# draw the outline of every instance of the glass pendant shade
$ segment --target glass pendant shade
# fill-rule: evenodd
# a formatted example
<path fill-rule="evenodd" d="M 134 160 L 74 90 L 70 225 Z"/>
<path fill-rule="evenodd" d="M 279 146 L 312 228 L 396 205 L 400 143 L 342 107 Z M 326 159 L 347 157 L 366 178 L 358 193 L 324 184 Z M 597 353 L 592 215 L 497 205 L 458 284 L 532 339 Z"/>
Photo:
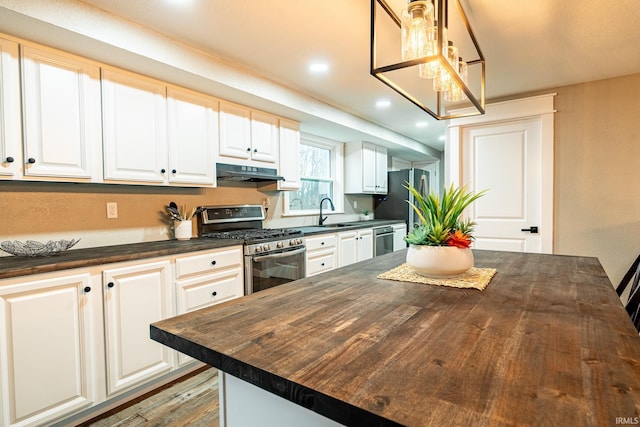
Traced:
<path fill-rule="evenodd" d="M 434 7 L 430 0 L 428 1 L 413 1 L 408 4 L 407 8 L 403 10 L 401 20 L 402 46 L 402 59 L 403 61 L 419 58 L 428 55 L 426 54 L 429 37 L 429 31 L 434 25 Z"/>
<path fill-rule="evenodd" d="M 438 25 L 437 20 L 434 22 L 434 26 L 430 27 L 427 32 L 427 39 L 425 51 L 425 56 L 433 56 L 437 54 L 438 34 Z M 439 66 L 439 61 L 434 60 L 424 64 L 419 65 L 419 76 L 422 78 L 426 78 L 431 79 L 436 77 Z M 448 36 L 447 35 L 447 29 L 445 26 L 443 29 L 442 52 L 446 52 Z"/>
<path fill-rule="evenodd" d="M 433 81 L 433 89 L 439 92 L 446 92 L 451 89 L 451 85 L 454 80 L 450 75 L 448 69 L 443 66 L 440 66 Z M 446 52 L 446 56 L 447 60 L 451 65 L 454 70 L 458 70 L 458 49 L 454 46 L 452 41 L 448 41 L 448 44 Z"/>
<path fill-rule="evenodd" d="M 461 88 L 454 80 L 451 85 L 451 90 L 445 93 L 443 98 L 447 101 L 460 101 L 466 96 Z M 464 84 L 468 86 L 468 66 L 466 62 L 464 62 L 462 58 L 458 58 L 459 62 L 458 65 L 459 75 Z"/>

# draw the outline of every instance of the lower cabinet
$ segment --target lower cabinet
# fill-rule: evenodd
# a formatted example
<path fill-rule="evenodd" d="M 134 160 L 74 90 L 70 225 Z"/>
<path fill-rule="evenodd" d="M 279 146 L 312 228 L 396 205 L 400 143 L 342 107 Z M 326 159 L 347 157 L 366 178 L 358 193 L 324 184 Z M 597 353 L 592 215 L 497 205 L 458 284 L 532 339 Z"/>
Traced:
<path fill-rule="evenodd" d="M 337 238 L 335 234 L 321 234 L 323 235 L 308 237 L 306 239 L 306 275 L 310 276 L 334 269 L 338 266 L 337 251 Z"/>
<path fill-rule="evenodd" d="M 340 267 L 373 258 L 373 229 L 362 229 L 360 230 L 356 230 L 341 232 L 337 234 L 338 244 L 339 265 Z"/>
<path fill-rule="evenodd" d="M 0 366 L 0 426 L 19 427 L 47 425 L 81 413 L 91 413 L 92 407 L 123 399 L 122 393 L 143 387 L 149 382 L 157 379 L 189 361 L 184 357 L 149 338 L 149 324 L 167 317 L 243 296 L 242 246 L 219 249 L 20 277 L 0 280 Z"/>
<path fill-rule="evenodd" d="M 105 336 L 106 341 L 107 383 L 107 395 L 109 396 L 145 382 L 152 378 L 168 372 L 174 367 L 174 351 L 150 339 L 149 334 L 149 324 L 170 317 L 175 314 L 173 291 L 173 284 L 170 260 L 130 265 L 103 271 Z"/>
<path fill-rule="evenodd" d="M 101 304 L 101 288 L 92 284 L 90 273 L 74 271 L 63 274 L 34 275 L 20 280 L 3 280 L 0 289 L 0 317 L 4 320 L 0 324 L 0 426 L 27 426 L 47 424 L 51 420 L 92 406 L 98 399 L 95 368 L 99 360 L 102 321 Z"/>
<path fill-rule="evenodd" d="M 407 226 L 403 222 L 398 224 L 393 224 L 394 234 L 393 247 L 393 251 L 398 251 L 406 248 L 408 244 L 404 241 L 404 237 L 407 235 Z"/>

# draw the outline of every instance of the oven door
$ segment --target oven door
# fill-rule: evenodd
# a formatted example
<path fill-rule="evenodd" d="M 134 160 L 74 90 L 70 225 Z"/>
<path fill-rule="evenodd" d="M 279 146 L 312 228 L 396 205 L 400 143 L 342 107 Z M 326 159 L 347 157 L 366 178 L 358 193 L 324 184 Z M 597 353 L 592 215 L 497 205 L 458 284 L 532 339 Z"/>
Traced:
<path fill-rule="evenodd" d="M 254 255 L 246 256 L 245 269 L 245 291 L 247 295 L 256 292 L 296 280 L 300 279 L 305 277 L 305 257 L 306 247 L 301 248 L 288 251 L 283 251 L 261 255 Z"/>

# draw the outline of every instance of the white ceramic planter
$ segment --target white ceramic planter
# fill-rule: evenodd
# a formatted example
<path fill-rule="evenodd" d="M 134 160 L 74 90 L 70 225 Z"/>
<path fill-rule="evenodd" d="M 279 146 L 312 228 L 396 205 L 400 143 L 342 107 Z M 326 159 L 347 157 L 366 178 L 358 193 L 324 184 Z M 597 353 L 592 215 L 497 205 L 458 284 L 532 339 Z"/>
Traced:
<path fill-rule="evenodd" d="M 407 253 L 406 262 L 417 274 L 430 277 L 443 278 L 459 276 L 474 266 L 474 262 L 473 254 L 470 248 L 459 248 L 451 246 L 440 246 L 410 245 Z"/>
<path fill-rule="evenodd" d="M 187 240 L 191 239 L 192 235 L 192 220 L 186 221 L 174 221 L 174 233 L 177 240 Z"/>

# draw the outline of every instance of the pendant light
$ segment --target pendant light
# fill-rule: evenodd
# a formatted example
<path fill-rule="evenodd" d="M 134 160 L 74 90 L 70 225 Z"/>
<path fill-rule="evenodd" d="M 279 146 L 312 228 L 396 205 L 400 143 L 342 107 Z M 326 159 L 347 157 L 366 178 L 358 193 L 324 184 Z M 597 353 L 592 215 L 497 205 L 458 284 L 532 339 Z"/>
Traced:
<path fill-rule="evenodd" d="M 371 64 L 371 74 L 401 95 L 438 120 L 480 114 L 484 114 L 485 96 L 485 61 L 467 18 L 466 14 L 459 0 L 409 0 L 405 8 L 400 11 L 393 10 L 385 0 L 371 0 L 371 38 L 370 42 Z M 379 25 L 384 31 L 377 28 L 380 19 L 391 19 L 397 26 L 400 31 L 400 46 L 395 56 L 388 48 L 394 43 L 387 40 L 393 37 L 388 26 Z M 477 112 L 453 115 L 446 110 L 462 106 L 454 103 L 471 103 Z M 397 62 L 381 66 L 377 64 L 378 56 L 387 58 L 398 57 Z M 455 31 L 455 38 L 461 37 L 462 43 L 457 47 L 449 38 L 453 27 Z M 456 6 L 457 14 L 449 15 L 449 3 Z M 467 61 L 459 60 L 459 55 L 475 58 Z M 380 56 L 377 50 L 379 44 L 386 50 Z M 410 81 L 413 74 L 418 82 Z M 459 46 L 465 47 L 464 52 L 459 50 Z M 452 28 L 450 19 L 455 17 Z M 384 38 L 385 43 L 377 43 Z M 468 82 L 473 75 L 472 84 Z M 471 67 L 474 73 L 468 72 Z"/>

